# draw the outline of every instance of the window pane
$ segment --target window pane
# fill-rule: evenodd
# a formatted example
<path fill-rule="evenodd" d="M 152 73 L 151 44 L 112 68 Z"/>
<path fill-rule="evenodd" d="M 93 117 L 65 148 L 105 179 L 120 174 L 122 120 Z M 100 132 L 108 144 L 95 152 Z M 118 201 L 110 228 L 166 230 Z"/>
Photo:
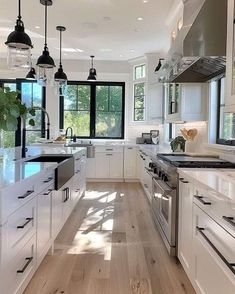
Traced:
<path fill-rule="evenodd" d="M 96 110 L 103 111 L 107 111 L 110 109 L 108 109 L 109 91 L 109 86 L 97 86 L 96 89 Z"/>
<path fill-rule="evenodd" d="M 134 108 L 144 108 L 144 96 L 139 96 L 141 97 L 135 97 L 135 103 Z"/>
<path fill-rule="evenodd" d="M 143 83 L 137 83 L 139 84 L 135 84 L 134 87 L 134 96 L 140 96 L 145 94 L 145 84 Z"/>
<path fill-rule="evenodd" d="M 120 86 L 110 86 L 110 104 L 109 102 L 110 107 L 109 111 L 121 111 L 122 109 L 122 87 Z"/>
<path fill-rule="evenodd" d="M 35 112 L 35 116 L 28 115 L 28 117 L 26 121 L 26 126 L 27 130 L 41 130 L 42 116 L 42 111 L 40 110 L 36 110 Z M 29 124 L 29 120 L 31 119 L 33 118 L 35 122 L 35 126 L 30 126 Z"/>
<path fill-rule="evenodd" d="M 90 110 L 90 86 L 88 85 L 79 85 L 78 88 L 78 110 Z"/>
<path fill-rule="evenodd" d="M 8 148 L 15 147 L 15 132 L 5 131 L 0 131 L 0 133 L 1 139 L 0 137 L 1 146 L 4 148 Z"/>
<path fill-rule="evenodd" d="M 235 140 L 235 114 L 231 113 L 224 113 L 223 111 L 224 107 L 221 107 L 220 125 L 220 139 L 229 140 Z"/>
<path fill-rule="evenodd" d="M 122 134 L 121 131 L 122 130 L 121 128 L 122 114 L 117 112 L 118 113 L 104 112 L 97 112 L 96 117 L 96 136 L 101 137 L 118 137 L 120 138 Z"/>
<path fill-rule="evenodd" d="M 42 86 L 41 86 L 37 83 L 33 83 L 33 106 L 43 107 L 42 106 Z"/>
<path fill-rule="evenodd" d="M 4 83 L 4 86 L 2 87 L 6 88 L 10 88 L 10 91 L 16 91 L 16 84 L 14 83 Z"/>
<path fill-rule="evenodd" d="M 90 136 L 90 112 L 86 111 L 65 111 L 64 114 L 64 128 L 71 127 L 73 128 L 74 134 L 75 135 L 80 137 L 83 136 L 85 137 Z"/>
<path fill-rule="evenodd" d="M 146 74 L 146 66 L 144 65 L 140 65 L 142 66 L 136 66 L 135 69 L 135 79 L 137 79 L 144 78 Z"/>
<path fill-rule="evenodd" d="M 77 110 L 77 94 L 78 86 L 76 85 L 68 85 L 65 90 L 64 103 L 64 109 L 67 110 Z"/>
<path fill-rule="evenodd" d="M 26 145 L 29 145 L 36 142 L 40 137 L 41 139 L 41 131 L 28 131 L 27 129 L 26 136 Z"/>
<path fill-rule="evenodd" d="M 134 120 L 137 121 L 143 121 L 144 119 L 144 109 L 135 109 L 134 116 Z"/>
<path fill-rule="evenodd" d="M 33 100 L 32 97 L 32 83 L 22 83 L 21 90 L 21 97 L 22 101 L 26 104 L 27 107 L 31 107 L 32 105 Z"/>

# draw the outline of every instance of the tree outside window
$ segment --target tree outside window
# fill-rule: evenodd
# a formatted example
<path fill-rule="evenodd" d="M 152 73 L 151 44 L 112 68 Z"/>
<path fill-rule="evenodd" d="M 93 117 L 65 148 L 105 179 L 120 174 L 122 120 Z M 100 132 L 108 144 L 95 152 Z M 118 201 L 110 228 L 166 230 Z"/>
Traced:
<path fill-rule="evenodd" d="M 145 119 L 145 83 L 137 83 L 139 84 L 134 84 L 134 121 L 144 121 Z"/>

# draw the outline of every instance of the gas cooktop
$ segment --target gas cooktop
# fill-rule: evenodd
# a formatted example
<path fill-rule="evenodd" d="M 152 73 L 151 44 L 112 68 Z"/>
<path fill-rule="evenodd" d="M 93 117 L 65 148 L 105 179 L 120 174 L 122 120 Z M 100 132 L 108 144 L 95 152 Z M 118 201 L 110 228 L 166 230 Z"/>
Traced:
<path fill-rule="evenodd" d="M 193 157 L 186 154 L 157 154 L 157 157 L 170 164 L 173 166 L 178 167 L 199 168 L 235 168 L 235 163 L 233 163 L 216 158 L 210 157 Z"/>

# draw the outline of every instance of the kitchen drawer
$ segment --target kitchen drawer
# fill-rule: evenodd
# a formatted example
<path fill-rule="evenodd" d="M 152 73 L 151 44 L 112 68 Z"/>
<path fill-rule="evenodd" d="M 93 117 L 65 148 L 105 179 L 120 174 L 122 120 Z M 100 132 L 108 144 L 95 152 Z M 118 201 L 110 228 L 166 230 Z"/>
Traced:
<path fill-rule="evenodd" d="M 35 268 L 36 264 L 36 237 L 35 235 L 30 239 L 28 240 L 27 244 L 25 244 L 24 248 L 23 246 L 15 258 L 10 262 L 5 271 L 3 275 L 4 275 L 3 284 L 1 287 L 1 293 L 8 294 L 13 294 L 18 293 L 18 290 L 21 294 L 21 292 L 20 288 L 26 286 L 24 283 L 31 273 L 32 274 Z"/>
<path fill-rule="evenodd" d="M 47 187 L 53 184 L 54 182 L 55 174 L 55 170 L 51 170 L 46 172 L 41 176 L 40 177 L 36 183 L 35 188 L 35 192 L 36 190 L 38 194 L 39 193 L 44 190 L 48 188 Z"/>
<path fill-rule="evenodd" d="M 33 236 L 36 232 L 36 198 L 34 198 L 22 207 L 20 208 L 11 215 L 8 219 L 6 228 L 6 232 L 8 243 L 8 260 L 14 257 L 21 247 L 25 244 L 25 240 L 27 240 Z"/>
<path fill-rule="evenodd" d="M 229 200 L 229 199 L 217 193 L 216 191 L 203 189 L 199 188 L 201 189 L 195 189 L 194 198 L 194 203 L 196 204 L 211 217 L 216 221 L 223 224 L 223 225 L 229 232 L 231 234 L 235 237 L 235 206 Z"/>
<path fill-rule="evenodd" d="M 26 180 L 19 183 L 17 183 L 3 190 L 1 195 L 2 199 L 1 216 L 0 224 L 6 222 L 8 216 L 19 208 L 25 204 L 35 196 L 36 196 L 35 187 L 35 182 L 31 180 Z"/>
<path fill-rule="evenodd" d="M 195 203 L 193 212 L 194 216 L 193 235 L 193 245 L 194 279 L 193 283 L 198 293 L 203 293 L 223 294 L 221 293 L 231 294 L 235 294 L 235 265 L 235 243 L 235 239 L 225 230 L 197 206 Z"/>
<path fill-rule="evenodd" d="M 95 147 L 95 151 L 96 153 L 105 152 L 112 152 L 110 153 L 117 152 L 123 152 L 123 146 L 115 146 L 109 145 L 111 146 L 107 145 L 103 145 L 105 146 L 97 146 Z"/>

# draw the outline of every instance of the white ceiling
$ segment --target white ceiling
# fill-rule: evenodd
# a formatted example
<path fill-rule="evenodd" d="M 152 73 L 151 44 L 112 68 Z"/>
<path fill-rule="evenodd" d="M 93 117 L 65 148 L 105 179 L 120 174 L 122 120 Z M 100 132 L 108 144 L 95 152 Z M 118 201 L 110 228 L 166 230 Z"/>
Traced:
<path fill-rule="evenodd" d="M 63 47 L 75 52 L 63 52 L 63 58 L 70 59 L 88 59 L 91 54 L 95 55 L 98 60 L 127 60 L 138 57 L 151 52 L 166 52 L 169 48 L 169 35 L 170 29 L 169 22 L 172 17 L 176 4 L 179 0 L 150 0 L 146 3 L 142 0 L 54 0 L 52 6 L 48 8 L 49 23 L 48 37 L 48 46 L 52 57 L 58 58 L 59 54 L 59 32 L 55 30 L 57 25 L 64 25 L 68 29 L 63 34 Z M 22 19 L 34 45 L 32 52 L 33 58 L 37 58 L 42 51 L 44 42 L 44 6 L 40 5 L 40 0 L 21 0 L 22 8 Z M 6 56 L 6 47 L 4 43 L 8 35 L 13 29 L 17 14 L 17 0 L 1 0 L 0 19 L 0 58 Z M 136 20 L 141 16 L 144 20 Z M 75 49 L 81 49 L 85 52 L 81 52 Z M 34 28 L 37 26 L 41 28 Z"/>

